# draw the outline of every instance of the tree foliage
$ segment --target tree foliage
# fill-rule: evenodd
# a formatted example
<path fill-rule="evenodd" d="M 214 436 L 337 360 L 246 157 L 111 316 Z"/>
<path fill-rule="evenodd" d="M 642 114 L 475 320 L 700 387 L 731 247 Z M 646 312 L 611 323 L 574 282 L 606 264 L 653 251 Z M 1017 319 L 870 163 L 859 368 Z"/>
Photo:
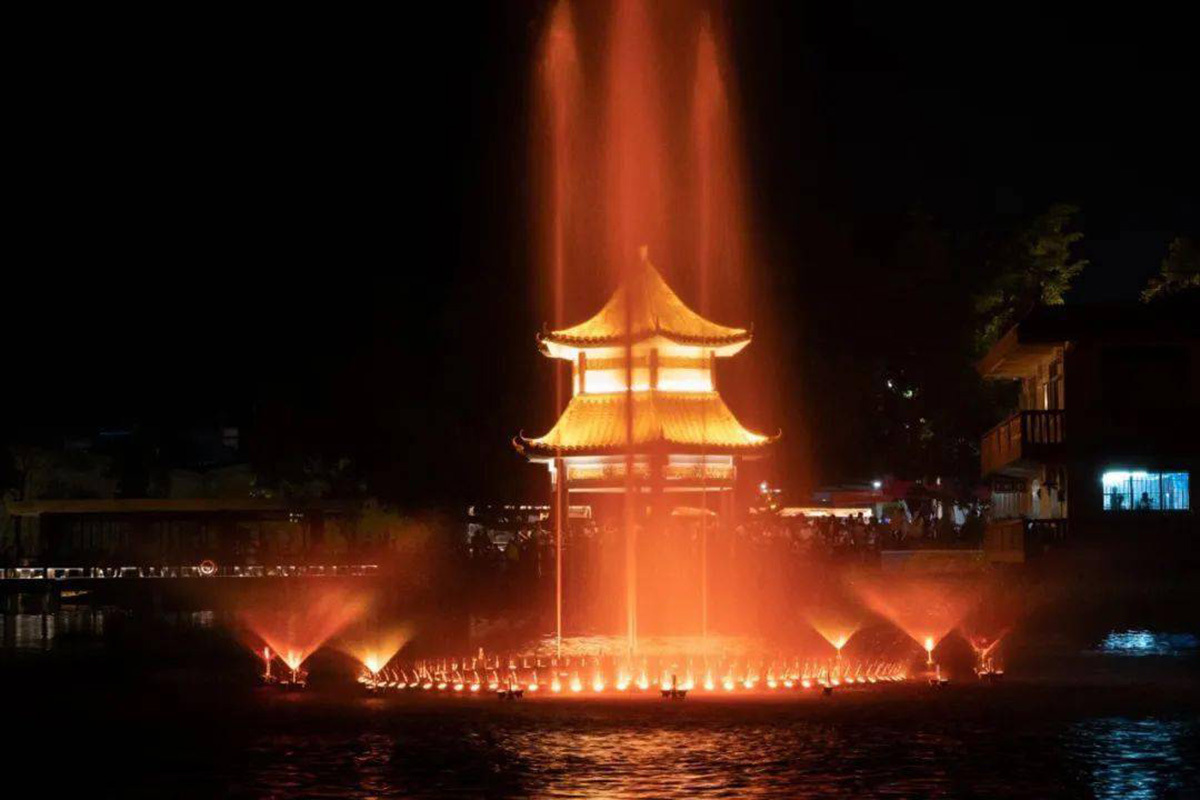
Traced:
<path fill-rule="evenodd" d="M 994 277 L 987 289 L 977 297 L 976 308 L 979 318 L 976 347 L 979 352 L 985 351 L 1013 324 L 1037 305 L 1061 305 L 1074 280 L 1088 264 L 1086 260 L 1074 257 L 1073 247 L 1084 235 L 1072 227 L 1080 210 L 1073 205 L 1059 203 L 1053 205 L 1045 212 L 1020 229 L 999 247 L 992 267 Z"/>
<path fill-rule="evenodd" d="M 1161 264 L 1160 273 L 1150 278 L 1140 297 L 1144 303 L 1200 287 L 1200 248 L 1195 240 L 1189 237 L 1176 237 L 1169 246 L 1168 251 Z"/>

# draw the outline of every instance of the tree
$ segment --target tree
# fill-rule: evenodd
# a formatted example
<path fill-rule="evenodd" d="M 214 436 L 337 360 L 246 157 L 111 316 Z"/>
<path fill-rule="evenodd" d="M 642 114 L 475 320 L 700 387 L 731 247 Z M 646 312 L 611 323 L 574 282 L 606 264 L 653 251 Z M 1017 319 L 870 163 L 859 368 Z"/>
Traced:
<path fill-rule="evenodd" d="M 1184 291 L 1200 287 L 1200 248 L 1195 240 L 1189 237 L 1177 237 L 1172 241 L 1162 262 L 1159 274 L 1151 277 L 1142 293 L 1141 298 L 1143 302 L 1148 302 Z"/>
<path fill-rule="evenodd" d="M 986 351 L 1005 331 L 1037 305 L 1061 305 L 1073 281 L 1089 263 L 1085 260 L 1073 258 L 1072 247 L 1084 237 L 1082 233 L 1071 229 L 1080 209 L 1074 206 L 1060 203 L 1054 205 L 1003 243 L 993 267 L 995 276 L 988 289 L 977 298 L 976 310 L 980 317 L 976 345 L 979 352 Z"/>

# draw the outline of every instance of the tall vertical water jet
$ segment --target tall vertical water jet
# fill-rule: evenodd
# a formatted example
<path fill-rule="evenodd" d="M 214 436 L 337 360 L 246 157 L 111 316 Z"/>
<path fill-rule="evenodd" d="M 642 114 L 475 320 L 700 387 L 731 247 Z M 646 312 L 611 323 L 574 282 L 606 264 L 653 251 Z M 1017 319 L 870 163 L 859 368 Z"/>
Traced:
<path fill-rule="evenodd" d="M 697 12 L 693 36 L 694 48 L 688 125 L 688 205 L 695 213 L 690 243 L 694 249 L 696 295 L 701 313 L 712 318 L 749 320 L 770 330 L 769 304 L 759 302 L 758 284 L 762 276 L 756 273 L 746 196 L 745 161 L 740 139 L 726 42 L 727 32 L 720 24 L 720 4 L 715 4 L 710 11 Z M 722 383 L 722 392 L 739 415 L 744 415 L 751 425 L 773 419 L 773 384 L 765 374 L 773 359 L 759 358 L 730 361 L 728 380 Z M 701 583 L 703 618 L 702 627 L 707 630 L 710 608 L 727 616 L 717 624 L 729 625 L 728 612 L 736 612 L 737 599 L 765 592 L 760 576 L 739 568 L 741 557 L 716 560 L 712 576 L 706 567 Z M 708 533 L 706 524 L 701 533 L 701 560 L 708 562 Z M 715 579 L 720 600 L 711 596 L 709 578 Z M 760 473 L 754 481 L 742 481 L 743 487 L 767 476 Z"/>
<path fill-rule="evenodd" d="M 569 3 L 565 0 L 559 0 L 553 9 L 543 43 L 539 73 L 541 98 L 545 105 L 545 116 L 549 137 L 549 203 L 548 218 L 549 258 L 553 284 L 553 313 L 555 328 L 561 327 L 565 320 L 565 301 L 567 229 L 569 211 L 569 188 L 572 177 L 573 138 L 579 130 L 581 78 L 575 31 Z M 555 474 L 553 514 L 555 521 L 555 596 L 556 652 L 561 656 L 563 587 L 563 529 L 569 506 L 559 469 Z M 565 405 L 565 365 L 560 362 L 555 365 L 555 414 L 561 414 Z M 561 452 L 556 460 L 556 467 L 562 468 Z"/>
<path fill-rule="evenodd" d="M 622 282 L 639 266 L 638 252 L 642 246 L 649 246 L 651 254 L 667 251 L 664 220 L 665 189 L 663 183 L 665 152 L 662 129 L 663 109 L 658 90 L 659 65 L 655 55 L 655 37 L 643 3 L 639 0 L 616 0 L 608 44 L 607 105 L 602 137 L 604 143 L 608 187 L 604 194 L 604 212 L 609 238 L 610 272 Z"/>
<path fill-rule="evenodd" d="M 714 130 L 724 95 L 720 84 L 715 45 L 708 16 L 704 14 L 699 29 L 692 105 L 692 129 L 695 159 L 697 215 L 696 233 L 697 249 L 697 281 L 700 313 L 705 316 L 711 315 L 710 294 L 710 276 L 714 255 L 711 234 L 713 227 L 715 192 L 713 181 Z M 700 574 L 701 634 L 706 640 L 708 633 L 708 513 L 706 447 L 702 446 L 701 456 Z M 702 429 L 702 441 L 707 444 L 707 425 Z"/>
<path fill-rule="evenodd" d="M 692 102 L 692 132 L 695 157 L 695 196 L 697 211 L 696 242 L 698 301 L 701 314 L 710 314 L 710 283 L 713 264 L 717 257 L 714 220 L 718 211 L 719 188 L 715 176 L 716 140 L 727 109 L 709 16 L 703 15 L 697 36 L 696 61 Z"/>
<path fill-rule="evenodd" d="M 598 325 L 612 334 L 603 341 L 554 337 L 582 299 L 592 303 L 600 274 L 610 286 L 645 288 L 648 274 L 681 288 L 688 310 L 699 307 L 700 319 L 754 320 L 747 294 L 747 251 L 732 114 L 720 39 L 702 5 L 624 0 L 567 7 L 565 0 L 551 9 L 541 56 L 538 87 L 546 110 L 540 160 L 546 169 L 541 206 L 548 282 L 553 288 L 555 330 L 542 335 L 542 351 L 573 369 L 572 393 L 565 409 L 560 382 L 555 391 L 562 432 L 517 447 L 548 466 L 557 488 L 569 483 L 571 493 L 598 491 L 583 484 L 609 474 L 614 482 L 595 498 L 606 544 L 592 553 L 580 577 L 597 584 L 581 602 L 594 604 L 579 622 L 624 631 L 628 656 L 637 651 L 639 635 L 709 633 L 711 612 L 716 626 L 754 622 L 733 607 L 745 586 L 727 557 L 709 559 L 710 537 L 718 530 L 724 547 L 737 472 L 730 439 L 746 435 L 712 414 L 729 414 L 719 397 L 707 400 L 711 414 L 681 393 L 716 394 L 715 363 L 745 345 L 695 331 L 669 343 L 657 338 L 659 306 L 647 317 L 644 291 L 629 292 L 621 309 Z M 570 628 L 577 585 L 569 548 L 565 569 L 559 564 L 555 595 L 556 645 L 562 640 L 564 591 Z M 688 445 L 646 444 L 666 414 L 689 423 Z M 587 429 L 606 441 L 547 451 L 544 445 Z M 601 423 L 594 410 L 610 402 L 615 415 Z M 567 514 L 555 513 L 557 549 Z M 555 490 L 555 506 L 566 509 L 568 494 Z M 582 482 L 563 479 L 572 469 Z M 757 404 L 752 391 L 739 394 Z M 655 289 L 656 304 L 666 295 Z"/>
<path fill-rule="evenodd" d="M 630 285 L 642 262 L 641 248 L 661 244 L 663 219 L 661 107 L 656 91 L 658 67 L 654 57 L 654 36 L 642 2 L 638 0 L 616 0 L 609 41 L 608 102 L 604 133 L 608 168 L 605 212 L 609 236 L 609 267 L 623 285 Z M 629 292 L 625 306 L 626 401 L 625 406 L 625 484 L 624 509 L 627 648 L 631 659 L 637 648 L 638 590 L 638 528 L 642 511 L 635 474 L 632 329 L 638 292 Z"/>

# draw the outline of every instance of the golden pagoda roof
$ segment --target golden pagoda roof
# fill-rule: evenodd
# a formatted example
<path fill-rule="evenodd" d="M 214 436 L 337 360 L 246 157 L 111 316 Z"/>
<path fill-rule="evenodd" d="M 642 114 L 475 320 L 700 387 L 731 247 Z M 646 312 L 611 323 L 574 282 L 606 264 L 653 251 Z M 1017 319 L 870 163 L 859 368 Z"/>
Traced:
<path fill-rule="evenodd" d="M 691 452 L 753 454 L 778 439 L 778 435 L 767 436 L 744 429 L 717 392 L 667 392 L 655 391 L 633 392 L 633 445 L 636 452 L 661 446 L 672 452 Z M 530 439 L 522 435 L 513 440 L 515 447 L 529 458 L 620 453 L 626 449 L 626 415 L 627 391 L 601 394 L 581 394 L 574 396 L 553 428 L 544 436 Z"/>
<path fill-rule="evenodd" d="M 542 334 L 539 338 L 544 350 L 551 344 L 572 348 L 618 346 L 625 343 L 628 325 L 632 330 L 632 339 L 635 343 L 658 335 L 679 344 L 709 347 L 725 347 L 750 342 L 751 334 L 747 329 L 728 327 L 710 321 L 688 307 L 670 287 L 652 264 L 643 250 L 639 264 L 598 313 L 580 324 Z"/>

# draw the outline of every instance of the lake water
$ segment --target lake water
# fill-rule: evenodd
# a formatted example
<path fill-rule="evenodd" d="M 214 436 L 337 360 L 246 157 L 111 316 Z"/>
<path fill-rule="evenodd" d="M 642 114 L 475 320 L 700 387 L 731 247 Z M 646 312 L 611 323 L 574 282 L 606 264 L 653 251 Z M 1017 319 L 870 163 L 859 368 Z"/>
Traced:
<path fill-rule="evenodd" d="M 1089 796 L 1123 798 L 1172 796 L 1197 790 L 1197 720 L 1192 714 L 1116 714 L 1101 705 L 1091 712 L 1074 707 L 1083 697 L 1048 704 L 1039 690 L 1011 686 L 988 693 L 976 688 L 938 692 L 915 688 L 886 696 L 807 697 L 785 701 L 690 699 L 682 704 L 657 701 L 530 701 L 515 705 L 471 701 L 434 708 L 406 702 L 366 701 L 352 710 L 323 707 L 314 699 L 287 700 L 302 707 L 283 712 L 299 730 L 266 732 L 251 739 L 234 777 L 237 791 L 274 796 L 436 796 L 442 794 L 525 797 L 732 797 L 872 796 L 909 797 Z M 353 728 L 319 722 L 340 712 L 359 721 Z"/>
<path fill-rule="evenodd" d="M 919 684 L 837 691 L 831 698 L 801 691 L 755 698 L 693 696 L 679 704 L 650 696 L 556 699 L 535 696 L 510 704 L 488 697 L 433 697 L 420 693 L 365 698 L 348 682 L 331 679 L 295 694 L 254 686 L 254 661 L 207 615 L 189 615 L 114 642 L 110 632 L 119 618 L 7 619 L 7 645 L 0 649 L 0 679 L 5 687 L 6 781 L 29 774 L 42 793 L 169 797 L 689 797 L 1078 797 L 1139 798 L 1200 796 L 1200 692 L 1196 691 L 1194 639 L 1136 631 L 1097 643 L 1057 669 L 1011 673 L 999 686 L 959 680 L 941 691 Z"/>

